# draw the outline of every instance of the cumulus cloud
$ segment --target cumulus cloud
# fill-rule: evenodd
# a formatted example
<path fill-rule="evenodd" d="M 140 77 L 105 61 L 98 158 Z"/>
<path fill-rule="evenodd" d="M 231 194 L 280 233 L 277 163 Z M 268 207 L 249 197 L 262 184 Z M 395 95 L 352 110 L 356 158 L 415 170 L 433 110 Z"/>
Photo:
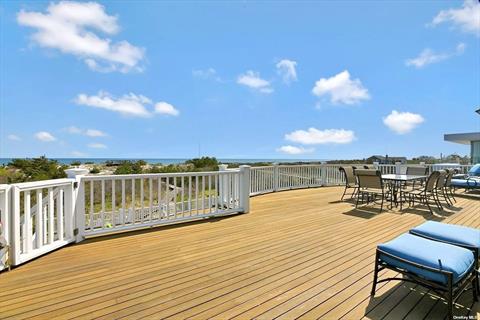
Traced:
<path fill-rule="evenodd" d="M 86 94 L 79 94 L 74 100 L 76 104 L 81 105 L 108 110 L 119 113 L 125 116 L 136 117 L 145 117 L 143 118 L 152 117 L 156 113 L 161 113 L 165 114 L 178 115 L 179 111 L 169 104 L 167 105 L 171 107 L 166 107 L 164 102 L 159 102 L 160 106 L 158 111 L 155 105 L 155 110 L 152 110 L 153 101 L 149 98 L 142 95 L 137 95 L 133 93 L 126 94 L 121 97 L 117 98 L 104 91 L 100 91 L 97 95 L 90 96 Z"/>
<path fill-rule="evenodd" d="M 297 130 L 292 132 L 285 135 L 285 139 L 289 141 L 298 143 L 306 145 L 325 144 L 346 144 L 351 142 L 356 139 L 354 132 L 350 130 L 338 129 L 331 129 L 319 130 L 315 128 L 310 128 L 307 130 Z"/>
<path fill-rule="evenodd" d="M 329 78 L 322 78 L 316 82 L 312 92 L 315 96 L 321 97 L 327 95 L 330 97 L 330 102 L 334 104 L 344 104 L 351 105 L 359 103 L 363 100 L 369 100 L 370 96 L 367 89 L 364 87 L 359 79 L 350 79 L 350 73 L 346 70 L 335 75 Z"/>
<path fill-rule="evenodd" d="M 315 149 L 313 148 L 309 148 L 299 147 L 288 145 L 284 145 L 286 146 L 282 146 L 275 151 L 286 154 L 295 155 L 311 153 L 315 151 Z"/>
<path fill-rule="evenodd" d="M 294 81 L 297 81 L 297 77 L 296 68 L 297 62 L 292 60 L 284 59 L 283 59 L 276 64 L 277 72 L 282 78 L 284 82 L 284 83 L 288 84 Z"/>
<path fill-rule="evenodd" d="M 249 70 L 243 74 L 239 75 L 237 79 L 237 83 L 248 87 L 258 91 L 262 93 L 264 93 L 268 94 L 273 92 L 274 91 L 269 81 L 266 80 L 261 78 L 259 73 L 251 70 Z"/>
<path fill-rule="evenodd" d="M 92 143 L 88 144 L 89 149 L 90 148 L 99 149 L 105 149 L 108 147 L 104 144 L 100 143 Z"/>
<path fill-rule="evenodd" d="M 35 132 L 34 137 L 38 140 L 44 142 L 52 142 L 58 140 L 50 133 L 45 131 L 41 131 L 36 133 Z"/>
<path fill-rule="evenodd" d="M 464 43 L 459 43 L 456 47 L 455 52 L 445 53 L 436 53 L 432 50 L 428 48 L 424 49 L 417 57 L 411 59 L 407 59 L 405 63 L 407 67 L 408 66 L 413 66 L 416 68 L 421 68 L 427 65 L 440 62 L 456 55 L 461 55 L 464 53 L 466 46 Z"/>
<path fill-rule="evenodd" d="M 91 137 L 105 137 L 109 135 L 100 130 L 94 129 L 85 129 L 79 128 L 75 126 L 71 126 L 64 129 L 67 132 L 71 134 L 76 134 L 83 135 Z"/>
<path fill-rule="evenodd" d="M 107 35 L 116 35 L 120 29 L 117 21 L 117 17 L 109 15 L 105 12 L 105 7 L 98 3 L 92 2 L 61 1 L 57 3 L 50 3 L 45 13 L 21 10 L 17 15 L 17 22 L 21 25 L 36 29 L 31 38 L 33 42 L 43 47 L 60 50 L 62 53 L 71 54 L 82 60 L 92 71 L 109 72 L 113 71 L 128 72 L 133 70 L 142 71 L 140 64 L 144 57 L 144 49 L 133 45 L 126 41 L 115 42 L 106 37 L 102 37 L 97 33 L 103 33 Z"/>
<path fill-rule="evenodd" d="M 21 141 L 21 138 L 18 136 L 14 134 L 9 134 L 7 137 L 8 140 L 15 141 Z"/>
<path fill-rule="evenodd" d="M 155 104 L 155 113 L 161 114 L 174 116 L 178 116 L 179 115 L 179 111 L 174 107 L 170 104 L 165 102 L 159 102 Z"/>
<path fill-rule="evenodd" d="M 455 28 L 458 28 L 462 31 L 466 33 L 471 33 L 480 36 L 480 2 L 473 0 L 465 0 L 461 8 L 442 10 L 436 15 L 431 23 L 434 26 L 440 24 L 449 22 L 452 23 Z"/>
<path fill-rule="evenodd" d="M 394 110 L 386 117 L 382 119 L 385 125 L 398 134 L 405 134 L 411 131 L 422 123 L 424 122 L 424 118 L 419 114 L 412 113 L 408 112 L 399 112 Z"/>
<path fill-rule="evenodd" d="M 209 79 L 221 82 L 221 78 L 218 75 L 216 70 L 213 68 L 209 68 L 201 70 L 203 69 L 192 70 L 192 74 L 194 77 L 206 80 L 210 80 Z"/>

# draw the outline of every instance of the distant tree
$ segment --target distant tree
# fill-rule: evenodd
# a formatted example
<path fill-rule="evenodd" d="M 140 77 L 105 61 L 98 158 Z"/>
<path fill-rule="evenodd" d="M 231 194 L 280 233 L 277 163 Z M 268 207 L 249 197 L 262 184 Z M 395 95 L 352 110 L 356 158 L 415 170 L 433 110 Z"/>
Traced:
<path fill-rule="evenodd" d="M 214 157 L 203 157 L 199 158 L 196 158 L 188 160 L 184 163 L 193 165 L 194 168 L 200 170 L 211 171 L 209 170 L 214 171 L 218 170 L 218 166 L 219 164 L 218 160 Z"/>
<path fill-rule="evenodd" d="M 98 167 L 94 166 L 91 170 L 90 168 L 90 174 L 96 174 L 100 173 L 100 169 Z"/>
<path fill-rule="evenodd" d="M 80 166 L 81 164 L 81 162 L 79 161 L 74 161 L 69 165 L 74 166 Z"/>
<path fill-rule="evenodd" d="M 126 174 L 141 174 L 143 171 L 142 165 L 142 161 L 136 161 L 122 160 L 124 161 L 120 161 L 120 163 L 114 172 L 115 175 Z"/>
<path fill-rule="evenodd" d="M 44 155 L 43 157 L 28 159 L 13 159 L 7 164 L 8 168 L 13 169 L 14 173 L 10 175 L 9 182 L 16 182 L 35 181 L 53 179 L 62 178 L 66 177 L 64 170 L 67 169 L 67 166 L 59 164 L 57 160 L 47 159 Z"/>

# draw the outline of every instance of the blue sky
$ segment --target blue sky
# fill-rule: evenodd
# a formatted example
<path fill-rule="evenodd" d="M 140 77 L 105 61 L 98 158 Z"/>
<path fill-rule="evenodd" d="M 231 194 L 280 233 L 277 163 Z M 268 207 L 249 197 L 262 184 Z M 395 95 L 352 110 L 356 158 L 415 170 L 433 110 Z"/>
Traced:
<path fill-rule="evenodd" d="M 480 3 L 473 1 L 388 1 L 250 2 L 157 2 L 153 1 L 69 2 L 3 2 L 1 6 L 1 44 L 0 157 L 30 157 L 44 154 L 50 157 L 87 157 L 184 158 L 207 155 L 223 158 L 257 158 L 342 159 L 367 157 L 373 154 L 388 154 L 394 156 L 438 155 L 451 153 L 468 154 L 469 147 L 443 141 L 443 134 L 479 130 L 480 119 L 473 111 L 480 103 Z"/>

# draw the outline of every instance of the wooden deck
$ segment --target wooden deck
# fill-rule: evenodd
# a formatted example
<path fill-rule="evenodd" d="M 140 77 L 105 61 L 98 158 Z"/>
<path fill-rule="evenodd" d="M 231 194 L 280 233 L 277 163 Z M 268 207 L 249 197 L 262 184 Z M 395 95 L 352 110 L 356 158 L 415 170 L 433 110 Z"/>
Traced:
<path fill-rule="evenodd" d="M 421 287 L 398 282 L 381 283 L 375 297 L 370 297 L 373 263 L 376 244 L 391 239 L 428 219 L 476 227 L 480 228 L 480 200 L 458 196 L 455 208 L 433 217 L 422 208 L 400 212 L 379 212 L 371 207 L 354 210 L 352 204 L 338 201 L 342 189 L 333 187 L 275 193 L 251 198 L 251 213 L 237 216 L 94 239 L 63 248 L 8 272 L 0 274 L 0 319 L 136 319 L 140 318 L 157 319 L 209 318 L 222 319 L 273 319 L 315 319 L 442 319 L 446 309 L 444 302 Z M 471 291 L 463 295 L 455 311 L 456 315 L 475 315 L 480 318 L 480 304 L 472 305 Z"/>

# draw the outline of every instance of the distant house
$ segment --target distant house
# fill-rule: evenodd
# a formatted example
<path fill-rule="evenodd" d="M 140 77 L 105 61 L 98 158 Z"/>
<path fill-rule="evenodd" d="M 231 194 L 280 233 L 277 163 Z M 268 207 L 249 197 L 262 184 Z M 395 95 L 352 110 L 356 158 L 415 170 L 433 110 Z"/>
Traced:
<path fill-rule="evenodd" d="M 407 160 L 407 158 L 405 157 L 394 157 L 386 155 L 387 156 L 376 155 L 374 155 L 366 159 L 367 163 L 372 163 L 377 162 L 380 164 L 394 164 L 397 162 L 401 162 L 402 164 L 406 164 Z"/>

